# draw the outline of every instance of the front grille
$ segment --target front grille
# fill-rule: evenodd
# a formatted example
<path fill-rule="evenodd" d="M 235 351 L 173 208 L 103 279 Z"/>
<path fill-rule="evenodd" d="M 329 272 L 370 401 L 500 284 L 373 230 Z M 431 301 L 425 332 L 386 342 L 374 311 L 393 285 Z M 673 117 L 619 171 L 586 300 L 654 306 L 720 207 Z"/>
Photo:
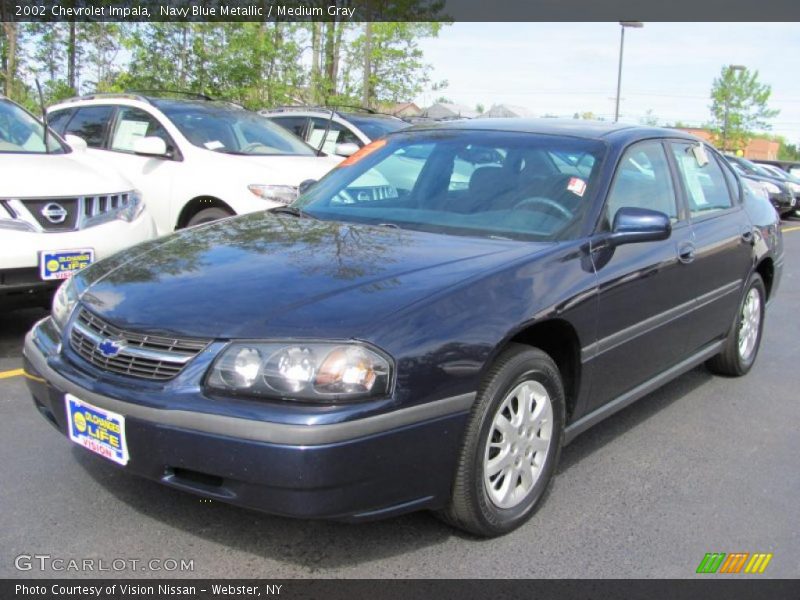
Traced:
<path fill-rule="evenodd" d="M 44 231 L 72 231 L 78 228 L 77 224 L 80 215 L 79 198 L 67 198 L 23 200 L 23 204 Z"/>
<path fill-rule="evenodd" d="M 0 205 L 5 209 L 0 211 L 0 218 L 7 213 L 11 219 L 4 219 L 10 223 L 17 223 L 21 229 L 49 232 L 59 232 L 80 230 L 118 218 L 120 213 L 135 202 L 135 196 L 128 192 L 115 194 L 83 196 L 67 198 L 60 197 L 24 199 L 0 199 Z"/>
<path fill-rule="evenodd" d="M 126 376 L 154 380 L 168 380 L 179 374 L 187 364 L 209 344 L 208 340 L 186 339 L 141 334 L 122 330 L 106 322 L 82 307 L 73 325 L 70 337 L 71 347 L 84 359 L 98 368 Z M 111 340 L 121 349 L 112 357 L 100 350 L 100 346 Z"/>

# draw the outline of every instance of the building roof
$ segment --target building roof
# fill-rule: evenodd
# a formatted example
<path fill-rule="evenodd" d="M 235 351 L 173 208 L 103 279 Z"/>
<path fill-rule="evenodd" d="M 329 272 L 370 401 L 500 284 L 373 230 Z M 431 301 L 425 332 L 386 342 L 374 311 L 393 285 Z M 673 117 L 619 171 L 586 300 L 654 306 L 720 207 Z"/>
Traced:
<path fill-rule="evenodd" d="M 431 118 L 473 118 L 478 116 L 477 111 L 466 106 L 454 103 L 436 103 L 424 110 L 424 115 Z"/>
<path fill-rule="evenodd" d="M 481 117 L 501 118 L 508 117 L 521 117 L 530 118 L 534 117 L 533 112 L 525 107 L 516 105 L 502 104 L 494 104 L 490 109 L 482 114 Z"/>

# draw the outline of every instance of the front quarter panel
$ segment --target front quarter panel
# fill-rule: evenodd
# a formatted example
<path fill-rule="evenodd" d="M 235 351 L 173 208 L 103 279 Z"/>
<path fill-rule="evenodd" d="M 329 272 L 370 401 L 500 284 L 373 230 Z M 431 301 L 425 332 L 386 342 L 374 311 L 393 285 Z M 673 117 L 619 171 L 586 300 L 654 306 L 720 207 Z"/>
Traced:
<path fill-rule="evenodd" d="M 396 400 L 399 405 L 412 405 L 476 391 L 482 378 L 494 359 L 514 336 L 533 324 L 550 319 L 562 319 L 573 327 L 581 344 L 587 344 L 594 338 L 597 307 L 595 274 L 580 241 L 555 245 L 547 251 L 519 259 L 495 272 L 479 276 L 442 291 L 396 313 L 384 322 L 375 324 L 370 341 L 390 352 L 396 359 L 397 369 Z M 584 373 L 581 379 L 581 388 L 585 390 L 590 374 Z"/>

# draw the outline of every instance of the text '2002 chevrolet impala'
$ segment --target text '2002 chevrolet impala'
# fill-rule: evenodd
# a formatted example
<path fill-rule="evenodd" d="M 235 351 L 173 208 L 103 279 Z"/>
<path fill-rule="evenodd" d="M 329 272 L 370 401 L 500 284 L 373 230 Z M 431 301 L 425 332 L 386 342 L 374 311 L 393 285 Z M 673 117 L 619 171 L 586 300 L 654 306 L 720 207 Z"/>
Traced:
<path fill-rule="evenodd" d="M 37 409 L 71 440 L 136 474 L 207 497 L 284 516 L 368 520 L 423 509 L 435 510 L 450 523 L 484 537 L 506 533 L 529 519 L 554 473 L 562 446 L 587 428 L 701 362 L 725 376 L 746 374 L 757 357 L 767 303 L 778 288 L 784 255 L 778 217 L 766 199 L 753 194 L 713 149 L 679 131 L 595 123 L 496 119 L 421 126 L 393 134 L 362 149 L 313 186 L 292 206 L 225 220 L 149 242 L 88 267 L 58 289 L 51 314 L 28 333 L 24 351 L 29 384 Z"/>

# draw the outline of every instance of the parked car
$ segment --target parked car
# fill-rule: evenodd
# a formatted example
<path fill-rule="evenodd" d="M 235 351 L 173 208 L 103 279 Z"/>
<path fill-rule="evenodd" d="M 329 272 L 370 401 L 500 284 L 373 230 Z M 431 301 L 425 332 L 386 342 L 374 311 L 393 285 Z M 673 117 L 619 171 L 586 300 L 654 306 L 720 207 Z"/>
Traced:
<path fill-rule="evenodd" d="M 81 268 L 127 247 L 154 237 L 155 227 L 138 194 L 129 181 L 86 155 L 78 140 L 71 140 L 77 147 L 72 148 L 50 130 L 46 134 L 42 123 L 19 105 L 0 95 L 0 241 L 0 305 L 3 309 L 47 304 L 57 284 Z"/>
<path fill-rule="evenodd" d="M 772 160 L 760 159 L 762 160 L 755 161 L 760 165 L 768 164 L 778 168 L 794 177 L 800 178 L 800 161 L 778 160 Z"/>
<path fill-rule="evenodd" d="M 332 108 L 299 106 L 260 110 L 260 114 L 295 134 L 312 146 L 330 154 L 349 156 L 365 145 L 390 133 L 409 127 L 410 124 L 396 117 L 364 110 L 360 111 L 342 112 Z"/>
<path fill-rule="evenodd" d="M 306 179 L 318 179 L 342 159 L 335 157 L 319 156 L 312 148 L 256 114 L 231 104 L 201 99 L 178 99 L 126 94 L 100 94 L 71 100 L 49 108 L 49 119 L 56 132 L 82 137 L 89 146 L 89 151 L 121 171 L 141 190 L 161 234 L 232 215 L 257 211 L 292 202 L 296 198 L 298 185 Z"/>
<path fill-rule="evenodd" d="M 763 187 L 774 207 L 782 217 L 787 217 L 793 214 L 798 204 L 798 200 L 793 191 L 787 183 L 767 172 L 748 160 L 738 157 L 726 155 L 725 157 L 732 166 L 744 179 L 756 182 Z"/>
<path fill-rule="evenodd" d="M 796 209 L 800 204 L 800 177 L 796 177 L 776 166 L 768 164 L 757 163 L 757 166 L 781 181 L 790 188 L 794 195 L 796 200 Z"/>
<path fill-rule="evenodd" d="M 394 133 L 363 148 L 311 188 L 293 205 L 215 223 L 135 248 L 124 256 L 92 265 L 60 289 L 51 314 L 27 335 L 24 352 L 28 383 L 38 410 L 71 440 L 144 477 L 206 497 L 287 516 L 369 520 L 422 509 L 436 510 L 453 525 L 485 537 L 512 531 L 532 515 L 556 469 L 561 447 L 586 429 L 682 373 L 706 362 L 714 372 L 737 376 L 749 372 L 759 353 L 766 307 L 779 288 L 784 254 L 779 219 L 767 200 L 751 194 L 716 150 L 680 131 L 577 121 L 491 119 L 453 122 Z M 413 185 L 382 201 L 349 192 L 398 153 L 428 154 Z M 493 149 L 503 164 L 473 170 L 468 188 L 450 188 L 456 158 L 472 148 Z"/>

